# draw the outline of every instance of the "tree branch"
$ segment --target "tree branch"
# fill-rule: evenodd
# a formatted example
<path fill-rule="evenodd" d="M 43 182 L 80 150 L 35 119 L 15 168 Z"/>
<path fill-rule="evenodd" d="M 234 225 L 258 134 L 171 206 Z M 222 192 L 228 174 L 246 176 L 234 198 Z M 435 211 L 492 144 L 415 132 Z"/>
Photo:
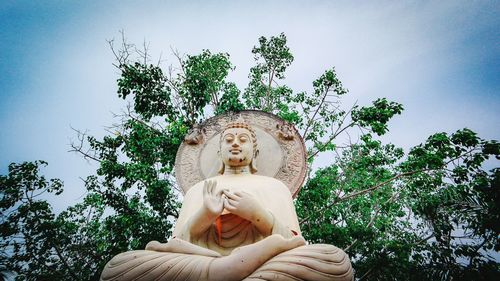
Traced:
<path fill-rule="evenodd" d="M 321 149 L 318 148 L 315 152 L 308 156 L 308 160 L 310 160 L 318 154 L 321 150 L 322 149 L 332 142 L 333 140 L 343 132 L 354 125 L 355 123 L 356 122 L 351 122 L 350 124 L 341 129 L 340 129 L 344 123 L 346 119 L 349 114 L 353 109 L 356 104 L 354 104 L 344 116 L 336 130 L 334 134 L 323 144 Z"/>
<path fill-rule="evenodd" d="M 368 228 L 372 227 L 375 221 L 375 220 L 379 214 L 381 209 L 382 209 L 382 205 L 384 205 L 393 201 L 394 201 L 399 194 L 401 192 L 395 192 L 390 198 L 383 203 L 376 206 L 376 209 L 374 214 L 371 218 L 369 222 L 366 226 Z M 349 246 L 344 249 L 344 251 L 347 251 L 356 244 L 359 240 L 357 239 L 355 239 Z"/>
<path fill-rule="evenodd" d="M 313 116 L 310 118 L 308 123 L 306 127 L 302 136 L 303 139 L 306 140 L 308 130 L 314 121 L 316 115 L 319 111 L 325 100 L 328 92 L 329 91 L 329 87 L 327 87 L 323 94 L 323 96 L 314 113 L 313 112 Z"/>
<path fill-rule="evenodd" d="M 56 251 L 57 255 L 63 263 L 64 265 L 67 269 L 70 274 L 74 279 L 74 280 L 78 280 L 79 279 L 72 270 L 70 266 L 68 264 L 66 260 L 63 256 L 60 250 L 55 243 L 52 243 L 53 247 Z"/>
<path fill-rule="evenodd" d="M 82 154 L 85 160 L 91 159 L 98 162 L 101 162 L 102 160 L 98 158 L 94 155 L 91 155 L 90 152 L 91 150 L 89 149 L 85 152 L 83 148 L 85 140 L 86 133 L 84 131 L 83 133 L 80 131 L 72 127 L 70 128 L 76 132 L 77 132 L 77 136 L 80 144 L 76 144 L 73 142 L 70 143 L 71 149 L 67 152 L 74 152 Z"/>
<path fill-rule="evenodd" d="M 365 194 L 375 190 L 382 186 L 402 177 L 414 174 L 419 172 L 423 172 L 427 170 L 425 169 L 421 169 L 423 170 L 419 170 L 402 173 L 395 176 L 389 179 L 369 188 L 359 191 L 351 193 L 343 197 L 335 199 L 330 203 L 324 206 L 315 212 L 316 213 L 321 213 L 325 210 L 340 202 Z M 301 224 L 308 220 L 311 216 L 312 215 L 310 215 L 300 221 L 300 225 Z"/>

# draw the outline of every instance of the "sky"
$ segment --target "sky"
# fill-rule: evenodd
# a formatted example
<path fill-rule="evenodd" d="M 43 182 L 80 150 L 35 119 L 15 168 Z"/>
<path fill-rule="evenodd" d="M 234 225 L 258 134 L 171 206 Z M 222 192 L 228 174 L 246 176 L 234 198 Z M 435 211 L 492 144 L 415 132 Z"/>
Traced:
<path fill-rule="evenodd" d="M 119 43 L 123 30 L 128 42 L 142 45 L 145 41 L 153 58 L 162 58 L 164 67 L 175 63 L 171 50 L 186 54 L 198 54 L 204 49 L 228 53 L 235 68 L 228 78 L 243 89 L 248 82 L 248 70 L 254 64 L 251 50 L 260 36 L 272 36 L 284 32 L 295 59 L 287 73 L 286 84 L 296 91 L 312 91 L 312 81 L 334 66 L 349 95 L 343 100 L 346 106 L 351 104 L 368 105 L 377 98 L 384 97 L 403 104 L 405 109 L 402 115 L 395 117 L 389 124 L 390 132 L 382 139 L 407 149 L 422 142 L 432 133 L 442 132 L 450 133 L 467 126 L 485 139 L 500 139 L 500 5 L 498 1 L 184 1 L 4 1 L 0 5 L 0 174 L 6 174 L 9 163 L 43 159 L 50 163 L 42 172 L 49 178 L 57 177 L 65 182 L 65 193 L 55 204 L 56 209 L 79 201 L 85 192 L 81 179 L 93 173 L 96 166 L 69 150 L 71 141 L 76 139 L 75 128 L 99 137 L 106 134 L 105 127 L 113 124 L 113 113 L 119 113 L 127 104 L 116 95 L 118 70 L 112 65 L 115 61 L 107 41 L 114 39 Z"/>

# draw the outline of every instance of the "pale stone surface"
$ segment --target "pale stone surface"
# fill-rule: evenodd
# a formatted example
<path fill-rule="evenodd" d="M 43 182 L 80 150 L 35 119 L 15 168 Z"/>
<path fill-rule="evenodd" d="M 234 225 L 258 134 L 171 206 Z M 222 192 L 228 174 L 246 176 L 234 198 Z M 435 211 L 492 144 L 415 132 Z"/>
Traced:
<path fill-rule="evenodd" d="M 228 123 L 219 139 L 220 143 L 221 175 L 200 182 L 191 187 L 185 195 L 182 209 L 174 230 L 174 238 L 167 243 L 151 242 L 146 246 L 146 250 L 126 252 L 116 256 L 107 264 L 101 276 L 101 280 L 353 280 L 353 274 L 348 256 L 342 250 L 330 245 L 306 245 L 301 233 L 289 188 L 279 180 L 271 177 L 257 175 L 255 162 L 259 146 L 255 132 L 248 124 L 240 120 L 238 122 Z M 191 136 L 191 139 L 203 141 L 201 137 Z M 259 157 L 273 157 L 273 155 L 260 155 Z M 290 139 L 289 129 L 285 136 Z"/>
<path fill-rule="evenodd" d="M 223 128 L 230 123 L 240 119 L 249 124 L 254 130 L 259 143 L 258 149 L 263 157 L 257 157 L 255 166 L 259 169 L 255 174 L 276 178 L 284 183 L 289 189 L 293 197 L 298 193 L 306 176 L 306 150 L 301 136 L 292 125 L 274 115 L 265 112 L 248 110 L 237 113 L 217 116 L 209 119 L 192 129 L 186 137 L 185 141 L 179 148 L 176 159 L 175 173 L 178 183 L 184 192 L 199 182 L 218 175 L 219 164 L 214 164 L 220 162 L 219 148 L 220 134 Z"/>

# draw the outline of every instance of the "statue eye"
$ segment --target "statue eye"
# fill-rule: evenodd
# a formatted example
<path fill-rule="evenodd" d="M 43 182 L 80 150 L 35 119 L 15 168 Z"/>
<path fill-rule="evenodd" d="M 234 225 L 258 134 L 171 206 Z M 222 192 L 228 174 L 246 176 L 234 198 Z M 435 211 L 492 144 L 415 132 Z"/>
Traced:
<path fill-rule="evenodd" d="M 240 138 L 240 142 L 246 142 L 247 140 L 247 138 L 243 136 L 241 137 Z"/>
<path fill-rule="evenodd" d="M 228 143 L 233 141 L 233 137 L 229 136 L 226 137 L 226 142 L 228 142 Z"/>

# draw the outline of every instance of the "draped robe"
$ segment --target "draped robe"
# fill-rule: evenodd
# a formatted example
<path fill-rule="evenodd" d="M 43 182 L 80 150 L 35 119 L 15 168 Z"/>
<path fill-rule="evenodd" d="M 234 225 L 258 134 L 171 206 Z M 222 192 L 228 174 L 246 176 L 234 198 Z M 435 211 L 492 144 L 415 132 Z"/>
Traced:
<path fill-rule="evenodd" d="M 332 245 L 318 244 L 316 245 L 307 245 L 283 252 L 265 262 L 243 280 L 352 280 L 353 274 L 349 258 L 343 251 Z M 140 250 L 123 253 L 116 256 L 107 264 L 101 276 L 101 280 L 207 280 L 211 262 L 219 257 L 212 257 L 180 253 Z M 226 256 L 239 247 L 250 245 L 265 238 L 251 222 L 225 210 L 212 226 L 197 237 L 190 237 L 190 218 L 203 205 L 203 181 L 194 186 L 186 193 L 181 211 L 174 231 L 173 236 L 201 247 L 212 250 Z M 290 193 L 287 187 L 280 181 L 269 177 L 253 175 L 223 175 L 211 179 L 217 181 L 217 188 L 226 188 L 232 191 L 244 191 L 253 195 L 272 216 L 272 234 L 278 234 L 286 238 L 301 234 L 300 229 Z"/>

